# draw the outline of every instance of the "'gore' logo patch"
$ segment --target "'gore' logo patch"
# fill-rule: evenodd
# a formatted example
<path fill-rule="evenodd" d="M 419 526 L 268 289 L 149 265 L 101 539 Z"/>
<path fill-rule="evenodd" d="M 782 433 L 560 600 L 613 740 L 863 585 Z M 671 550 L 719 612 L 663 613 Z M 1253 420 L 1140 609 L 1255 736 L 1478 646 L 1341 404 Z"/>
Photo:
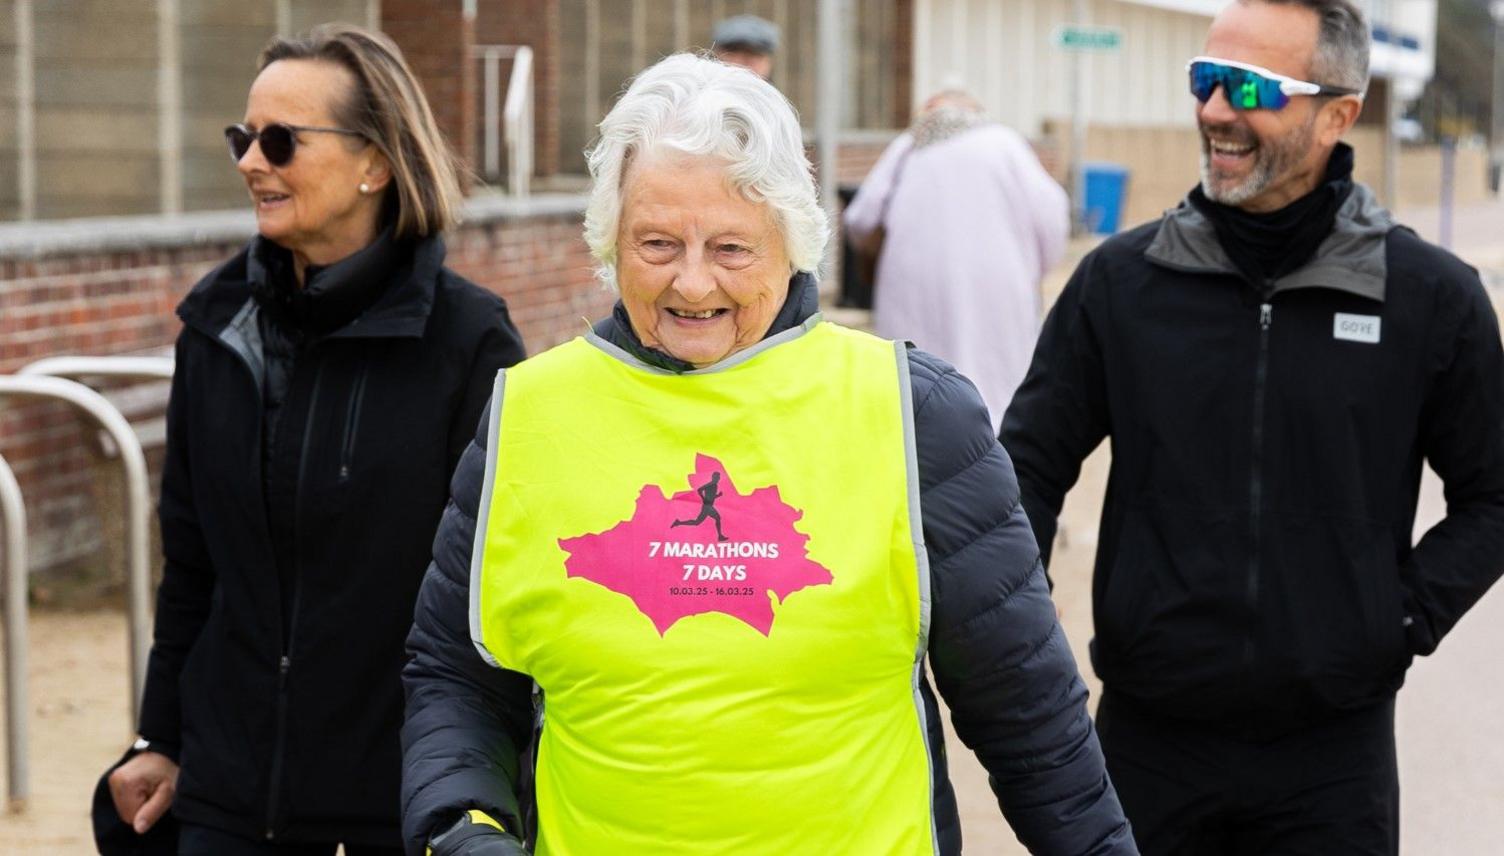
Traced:
<path fill-rule="evenodd" d="M 742 621 L 766 636 L 770 633 L 777 606 L 793 593 L 808 586 L 831 584 L 831 571 L 807 558 L 808 537 L 793 528 L 804 513 L 784 503 L 776 486 L 758 488 L 746 494 L 740 493 L 718 459 L 697 454 L 695 472 L 688 477 L 689 489 L 667 496 L 659 485 L 646 485 L 640 490 L 632 517 L 603 532 L 559 539 L 559 546 L 568 553 L 566 575 L 585 579 L 628 597 L 662 635 L 682 617 L 718 611 Z"/>
<path fill-rule="evenodd" d="M 1380 316 L 1368 316 L 1343 313 L 1335 313 L 1334 318 L 1334 339 L 1374 344 L 1380 342 L 1381 322 Z"/>

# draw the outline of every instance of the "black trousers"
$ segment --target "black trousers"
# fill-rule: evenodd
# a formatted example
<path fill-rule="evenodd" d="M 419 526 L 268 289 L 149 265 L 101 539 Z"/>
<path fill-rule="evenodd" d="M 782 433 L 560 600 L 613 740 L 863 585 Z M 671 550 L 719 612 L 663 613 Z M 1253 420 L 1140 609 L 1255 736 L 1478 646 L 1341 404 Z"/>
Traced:
<path fill-rule="evenodd" d="M 1110 773 L 1143 856 L 1396 856 L 1399 851 L 1399 793 L 1394 732 L 1394 700 L 1271 740 L 1231 735 L 1213 728 L 1158 718 L 1109 691 L 1103 694 L 1096 724 Z"/>
<path fill-rule="evenodd" d="M 178 850 L 179 856 L 335 856 L 339 842 L 294 843 L 247 839 L 206 826 L 183 824 L 180 829 Z M 344 856 L 404 856 L 402 846 L 384 847 L 380 846 L 345 844 Z"/>

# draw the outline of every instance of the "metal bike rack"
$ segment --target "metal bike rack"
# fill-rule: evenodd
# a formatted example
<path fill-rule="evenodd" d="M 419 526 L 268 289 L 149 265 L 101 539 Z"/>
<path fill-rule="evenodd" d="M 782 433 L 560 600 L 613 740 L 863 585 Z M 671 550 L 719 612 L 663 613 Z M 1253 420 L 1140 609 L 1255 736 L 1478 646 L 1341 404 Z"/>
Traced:
<path fill-rule="evenodd" d="M 24 376 L 49 376 L 75 379 L 93 377 L 132 378 L 170 380 L 174 370 L 174 358 L 166 356 L 61 356 L 42 359 L 29 364 L 18 370 L 16 374 Z"/>
<path fill-rule="evenodd" d="M 150 583 L 148 510 L 150 499 L 147 466 L 142 448 L 128 422 L 115 407 L 96 391 L 73 380 L 34 373 L 25 375 L 0 376 L 0 397 L 26 397 L 65 401 L 92 417 L 109 435 L 117 447 L 124 467 L 127 509 L 128 609 L 131 691 L 129 706 L 132 724 L 137 720 L 150 642 L 148 603 Z M 7 681 L 14 683 L 24 682 L 25 643 L 24 630 L 25 595 L 7 600 L 8 616 L 19 606 L 23 619 L 7 622 Z M 6 592 L 26 591 L 26 572 L 24 562 L 17 565 L 5 564 Z M 6 724 L 13 740 L 24 732 L 24 711 Z M 13 771 L 19 757 L 23 774 L 25 769 L 24 751 L 19 746 L 10 759 Z M 97 375 L 108 373 L 94 369 L 84 374 Z M 24 775 L 18 791 L 26 792 Z M 13 799 L 18 788 L 12 783 Z M 12 628 L 23 630 L 19 637 Z"/>
<path fill-rule="evenodd" d="M 138 439 L 118 410 L 96 393 L 96 399 L 114 414 L 123 431 L 104 426 L 115 441 L 125 467 L 127 486 L 127 604 L 131 679 L 130 711 L 133 725 L 138 717 L 151 641 L 150 599 L 151 595 L 151 572 L 149 514 L 151 505 L 150 490 L 143 449 Z M 16 376 L 65 378 L 71 381 L 101 377 L 138 379 L 171 380 L 175 364 L 171 356 L 61 356 L 38 360 L 19 369 Z"/>
<path fill-rule="evenodd" d="M 0 513 L 3 517 L 4 547 L 0 573 L 4 574 L 6 720 L 7 732 L 7 779 L 10 810 L 19 811 L 29 796 L 28 769 L 26 748 L 28 733 L 27 653 L 26 516 L 19 486 L 8 463 L 0 455 Z"/>

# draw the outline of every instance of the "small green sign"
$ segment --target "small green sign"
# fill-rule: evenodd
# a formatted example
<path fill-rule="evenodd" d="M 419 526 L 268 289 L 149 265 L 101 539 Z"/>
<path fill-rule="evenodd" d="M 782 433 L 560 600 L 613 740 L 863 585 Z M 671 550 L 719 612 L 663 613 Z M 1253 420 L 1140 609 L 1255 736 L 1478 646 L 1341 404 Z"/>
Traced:
<path fill-rule="evenodd" d="M 1065 26 L 1057 29 L 1055 33 L 1055 43 L 1057 47 L 1067 50 L 1108 52 L 1117 50 L 1121 47 L 1122 37 L 1121 31 L 1114 28 L 1077 26 Z"/>

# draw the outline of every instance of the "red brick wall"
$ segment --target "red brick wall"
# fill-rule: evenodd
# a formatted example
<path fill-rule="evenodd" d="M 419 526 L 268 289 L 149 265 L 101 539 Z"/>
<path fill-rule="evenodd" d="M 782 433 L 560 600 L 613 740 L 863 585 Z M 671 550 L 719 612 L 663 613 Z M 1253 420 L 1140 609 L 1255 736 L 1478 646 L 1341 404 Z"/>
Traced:
<path fill-rule="evenodd" d="M 558 0 L 479 0 L 475 27 L 476 44 L 527 45 L 533 49 L 534 100 L 534 174 L 540 176 L 552 175 L 558 171 L 559 123 L 560 110 L 559 99 L 560 14 Z M 507 76 L 503 69 L 503 82 Z"/>
<path fill-rule="evenodd" d="M 0 259 L 0 374 L 48 356 L 140 353 L 169 348 L 181 327 L 172 310 L 196 280 L 239 248 L 233 242 L 172 249 L 54 255 L 38 259 Z M 32 571 L 103 565 L 114 552 L 101 535 L 102 508 L 118 499 L 118 462 L 100 460 L 93 437 L 66 405 L 0 401 L 0 452 L 14 470 L 26 499 Z M 449 267 L 506 298 L 531 354 L 583 332 L 586 321 L 604 316 L 615 297 L 599 287 L 582 236 L 578 213 L 468 223 L 448 237 Z M 153 483 L 159 474 L 153 454 Z"/>
<path fill-rule="evenodd" d="M 468 164 L 476 163 L 475 138 L 475 110 L 476 70 L 469 53 L 474 41 L 472 25 L 463 15 L 463 4 L 457 1 L 438 3 L 431 0 L 384 0 L 381 4 L 381 29 L 398 44 L 422 85 L 439 127 L 461 158 Z"/>
<path fill-rule="evenodd" d="M 615 294 L 602 288 L 594 274 L 594 263 L 583 240 L 581 222 L 577 216 L 556 216 L 527 222 L 503 221 L 466 226 L 450 240 L 447 264 L 457 272 L 506 297 L 512 318 L 521 331 L 531 355 L 584 332 L 588 322 L 606 316 L 614 302 Z"/>

